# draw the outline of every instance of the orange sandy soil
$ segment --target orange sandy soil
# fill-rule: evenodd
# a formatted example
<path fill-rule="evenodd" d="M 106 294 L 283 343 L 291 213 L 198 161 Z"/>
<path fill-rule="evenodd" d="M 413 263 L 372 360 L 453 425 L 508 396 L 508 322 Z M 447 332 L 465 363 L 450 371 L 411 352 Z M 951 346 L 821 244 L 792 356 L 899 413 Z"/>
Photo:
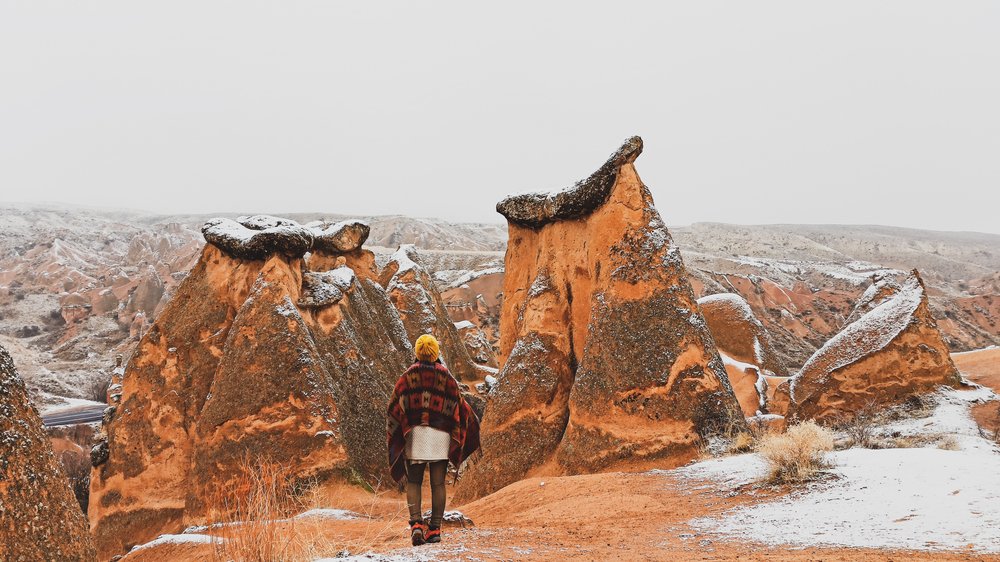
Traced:
<path fill-rule="evenodd" d="M 853 561 L 1000 560 L 961 552 L 938 553 L 859 549 L 774 547 L 731 541 L 698 533 L 685 524 L 692 518 L 719 514 L 730 508 L 779 496 L 786 491 L 748 488 L 729 495 L 711 489 L 695 490 L 697 484 L 662 474 L 613 473 L 544 479 L 531 478 L 459 508 L 475 522 L 475 527 L 445 526 L 443 544 L 410 548 L 406 534 L 405 500 L 396 491 L 373 497 L 352 489 L 327 490 L 326 502 L 369 515 L 371 519 L 347 521 L 298 522 L 281 532 L 293 532 L 317 545 L 314 555 L 332 557 L 345 547 L 352 553 L 367 552 L 390 553 L 403 560 L 409 555 L 421 555 L 438 560 L 590 560 L 613 561 L 652 560 L 713 560 L 843 562 Z M 161 562 L 165 560 L 212 560 L 210 545 L 170 545 L 139 551 L 123 559 L 129 562 Z"/>
<path fill-rule="evenodd" d="M 988 386 L 1000 394 L 1000 348 L 992 348 L 957 354 L 952 354 L 952 358 L 956 365 L 966 378 L 981 385 Z M 1000 401 L 975 405 L 972 409 L 972 416 L 979 425 L 991 432 L 1000 432 Z"/>

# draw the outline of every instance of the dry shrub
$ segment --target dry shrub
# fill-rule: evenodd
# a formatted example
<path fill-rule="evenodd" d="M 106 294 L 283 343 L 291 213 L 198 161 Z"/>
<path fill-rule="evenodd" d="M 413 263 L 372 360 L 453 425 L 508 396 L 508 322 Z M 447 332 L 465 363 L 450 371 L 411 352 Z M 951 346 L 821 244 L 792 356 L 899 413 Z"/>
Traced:
<path fill-rule="evenodd" d="M 306 558 L 294 529 L 294 519 L 287 519 L 295 510 L 296 502 L 290 486 L 288 469 L 262 459 L 252 460 L 245 458 L 241 463 L 241 476 L 214 495 L 210 502 L 208 513 L 219 525 L 218 536 L 222 539 L 214 544 L 213 560 L 221 561 L 260 562 L 272 562 L 302 560 Z"/>
<path fill-rule="evenodd" d="M 789 428 L 786 433 L 765 435 L 761 440 L 757 450 L 770 466 L 768 481 L 774 483 L 785 483 L 806 481 L 816 476 L 820 471 L 828 466 L 825 459 L 826 453 L 833 450 L 834 436 L 832 432 L 811 421 L 807 421 Z"/>
<path fill-rule="evenodd" d="M 949 435 L 944 437 L 938 442 L 937 447 L 943 450 L 956 451 L 961 450 L 961 446 L 957 438 L 953 435 Z"/>
<path fill-rule="evenodd" d="M 875 449 L 884 448 L 878 439 L 876 430 L 881 417 L 879 404 L 873 400 L 868 400 L 856 411 L 841 417 L 837 420 L 836 427 L 847 434 L 851 442 L 850 446 Z"/>

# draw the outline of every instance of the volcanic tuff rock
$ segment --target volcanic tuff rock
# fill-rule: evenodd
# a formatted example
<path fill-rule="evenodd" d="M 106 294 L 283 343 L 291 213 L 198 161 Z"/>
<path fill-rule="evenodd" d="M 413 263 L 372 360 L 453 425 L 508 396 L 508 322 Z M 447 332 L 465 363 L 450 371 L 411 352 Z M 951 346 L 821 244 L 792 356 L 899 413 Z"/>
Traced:
<path fill-rule="evenodd" d="M 696 303 L 678 251 L 632 164 L 642 149 L 642 140 L 633 136 L 594 175 L 570 188 L 556 193 L 512 196 L 497 205 L 509 221 L 500 348 L 502 368 L 483 423 L 483 457 L 471 462 L 457 492 L 459 499 L 485 495 L 530 474 L 578 473 L 682 464 L 695 456 L 699 440 L 725 425 L 743 426 L 743 419 L 722 363 Z"/>
<path fill-rule="evenodd" d="M 95 561 L 95 552 L 85 519 L 56 460 L 48 437 L 43 430 L 40 416 L 29 402 L 26 390 L 7 351 L 0 346 L 0 561 L 39 560 Z"/>
<path fill-rule="evenodd" d="M 209 242 L 196 265 L 141 342 L 126 369 L 121 399 L 107 428 L 108 460 L 92 472 L 90 515 L 100 555 L 110 556 L 165 532 L 177 532 L 186 525 L 204 522 L 207 500 L 239 478 L 242 462 L 259 458 L 290 467 L 293 477 L 301 480 L 359 476 L 373 482 L 386 475 L 385 424 L 384 411 L 394 383 L 413 355 L 407 335 L 383 288 L 374 279 L 348 266 L 349 258 L 364 258 L 359 247 L 340 257 L 317 250 L 306 261 L 304 240 L 313 240 L 312 229 L 271 217 L 250 217 L 243 223 L 211 221 L 207 231 L 220 226 L 243 234 L 225 234 L 224 249 Z M 266 226 L 267 237 L 241 231 L 246 224 Z M 313 259 L 340 265 L 327 271 L 315 271 Z"/>
<path fill-rule="evenodd" d="M 869 401 L 874 400 L 881 405 L 899 403 L 911 395 L 932 390 L 941 385 L 959 385 L 960 377 L 929 308 L 924 283 L 915 269 L 896 289 L 874 284 L 861 304 L 871 308 L 829 341 L 810 358 L 791 382 L 790 392 L 792 401 L 789 414 L 798 418 L 831 421 L 856 411 Z"/>
<path fill-rule="evenodd" d="M 451 372 L 458 380 L 468 380 L 476 378 L 476 369 L 463 340 L 457 331 L 449 315 L 429 273 L 421 266 L 415 247 L 411 245 L 403 245 L 391 258 L 380 275 L 382 283 L 399 314 L 410 340 L 414 341 L 422 334 L 432 334 L 440 341 L 441 356 Z"/>
<path fill-rule="evenodd" d="M 759 411 L 768 412 L 767 401 L 770 383 L 781 382 L 780 377 L 786 376 L 786 369 L 774 349 L 770 336 L 761 321 L 756 318 L 748 302 L 736 293 L 719 293 L 698 299 L 699 306 L 725 364 L 728 376 L 745 415 L 752 416 Z"/>

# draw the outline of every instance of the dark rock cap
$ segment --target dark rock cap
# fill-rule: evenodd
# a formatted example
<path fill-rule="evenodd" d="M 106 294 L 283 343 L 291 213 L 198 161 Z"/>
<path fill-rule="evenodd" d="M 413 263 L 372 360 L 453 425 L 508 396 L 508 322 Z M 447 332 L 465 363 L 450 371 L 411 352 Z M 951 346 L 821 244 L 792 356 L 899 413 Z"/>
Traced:
<path fill-rule="evenodd" d="M 606 201 L 617 178 L 617 173 L 622 166 L 633 162 L 642 153 L 643 141 L 639 136 L 633 136 L 626 140 L 616 152 L 592 175 L 568 188 L 551 192 L 535 192 L 508 196 L 497 204 L 497 212 L 503 215 L 511 223 L 532 228 L 539 228 L 551 222 L 581 218 L 590 214 Z"/>
<path fill-rule="evenodd" d="M 313 228 L 315 250 L 338 254 L 351 252 L 360 249 L 370 234 L 370 227 L 366 222 L 355 219 L 350 219 L 329 226 Z"/>
<path fill-rule="evenodd" d="M 218 247 L 227 254 L 236 258 L 250 260 L 261 260 L 276 252 L 291 257 L 301 257 L 313 247 L 314 231 L 291 220 L 263 215 L 256 215 L 248 217 L 239 217 L 236 221 L 226 218 L 212 218 L 201 228 L 206 241 Z"/>

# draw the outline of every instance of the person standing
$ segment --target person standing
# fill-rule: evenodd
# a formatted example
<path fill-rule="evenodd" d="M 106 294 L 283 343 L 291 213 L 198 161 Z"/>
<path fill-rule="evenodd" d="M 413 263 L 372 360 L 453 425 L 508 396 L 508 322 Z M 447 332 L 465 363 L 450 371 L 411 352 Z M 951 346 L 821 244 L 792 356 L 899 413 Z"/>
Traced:
<path fill-rule="evenodd" d="M 441 361 L 439 343 L 431 334 L 418 337 L 414 346 L 416 360 L 398 379 L 388 407 L 387 434 L 390 466 L 393 479 L 399 482 L 405 477 L 411 539 L 413 546 L 441 541 L 441 527 L 446 501 L 445 479 L 449 461 L 457 467 L 479 448 L 479 421 L 472 409 L 462 396 L 458 383 Z M 422 516 L 421 498 L 424 473 L 429 466 L 432 510 L 430 521 L 425 523 Z"/>

